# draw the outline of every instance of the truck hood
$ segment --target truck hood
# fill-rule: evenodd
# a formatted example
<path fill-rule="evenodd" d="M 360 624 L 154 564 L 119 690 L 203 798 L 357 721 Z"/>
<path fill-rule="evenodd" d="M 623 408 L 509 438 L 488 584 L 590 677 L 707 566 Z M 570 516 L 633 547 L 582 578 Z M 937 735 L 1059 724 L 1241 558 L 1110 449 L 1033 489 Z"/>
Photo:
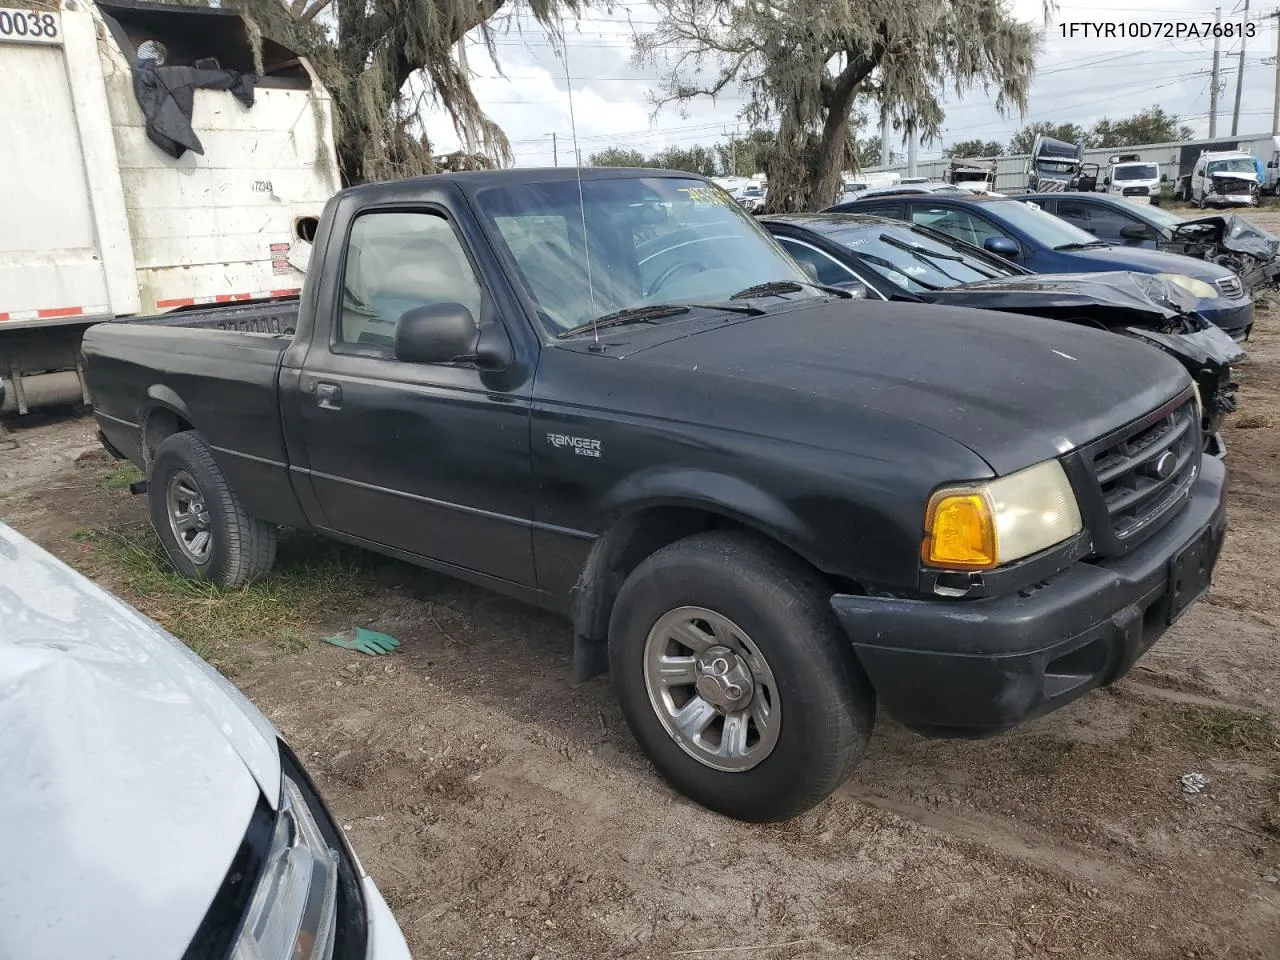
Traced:
<path fill-rule="evenodd" d="M 1234 171 L 1224 171 L 1212 173 L 1207 176 L 1212 180 L 1237 181 L 1253 184 L 1258 182 L 1256 172 Z"/>
<path fill-rule="evenodd" d="M 182 956 L 223 880 L 261 794 L 275 807 L 280 776 L 275 729 L 245 698 L 211 668 L 156 625 L 0 523 L 0 751 L 4 788 L 0 792 L 0 898 L 5 907 L 0 933 L 0 955 L 15 957 L 127 957 L 131 960 L 173 960 Z"/>
<path fill-rule="evenodd" d="M 968 447 L 1002 475 L 1078 447 L 1147 413 L 1188 386 L 1187 373 L 1161 352 L 1112 334 L 1029 316 L 1014 326 L 1006 316 L 990 311 L 892 302 L 836 301 L 781 309 L 761 317 L 664 325 L 636 335 L 629 347 L 609 354 L 685 369 L 695 376 L 716 376 L 740 382 L 740 390 L 770 391 L 782 402 L 812 399 L 847 406 L 852 418 L 863 407 L 918 424 Z"/>
<path fill-rule="evenodd" d="M 1141 325 L 1163 328 L 1195 310 L 1197 299 L 1178 287 L 1154 275 L 1117 271 L 1079 274 L 1024 275 L 989 279 L 921 294 L 921 298 L 936 304 L 972 307 L 1030 314 L 1066 320 L 1086 319 L 1107 328 Z"/>

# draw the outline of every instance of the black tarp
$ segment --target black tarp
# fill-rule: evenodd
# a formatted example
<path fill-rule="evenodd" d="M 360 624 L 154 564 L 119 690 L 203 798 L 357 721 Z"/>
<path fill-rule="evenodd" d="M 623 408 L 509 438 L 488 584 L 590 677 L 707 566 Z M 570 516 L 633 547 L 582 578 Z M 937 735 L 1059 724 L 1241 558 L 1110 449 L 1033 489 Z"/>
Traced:
<path fill-rule="evenodd" d="M 133 81 L 135 95 L 146 119 L 146 129 L 149 139 L 170 156 L 178 159 L 188 150 L 203 155 L 203 146 L 191 125 L 195 89 L 227 90 L 248 107 L 253 107 L 256 77 L 233 70 L 223 69 L 213 60 L 199 61 L 193 66 L 159 65 L 152 59 L 142 59 L 134 64 Z"/>

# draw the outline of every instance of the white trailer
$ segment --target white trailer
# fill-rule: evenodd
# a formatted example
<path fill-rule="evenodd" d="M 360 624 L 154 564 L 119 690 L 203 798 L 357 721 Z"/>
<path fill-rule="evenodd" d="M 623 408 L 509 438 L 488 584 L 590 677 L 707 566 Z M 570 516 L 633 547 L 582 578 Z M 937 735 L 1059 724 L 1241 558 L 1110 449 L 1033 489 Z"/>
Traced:
<path fill-rule="evenodd" d="M 306 60 L 266 39 L 255 49 L 241 16 L 224 10 L 119 0 L 97 4 L 76 0 L 50 0 L 41 6 L 0 9 L 0 173 L 7 182 L 0 192 L 0 411 L 24 412 L 43 403 L 89 400 L 77 371 L 80 335 L 93 322 L 202 304 L 231 304 L 297 296 L 322 205 L 340 186 L 333 141 L 330 97 Z M 224 89 L 195 89 L 190 124 L 204 151 L 188 150 L 176 159 L 150 139 L 134 84 L 141 50 L 156 63 L 171 67 L 196 66 L 251 75 L 252 107 Z"/>

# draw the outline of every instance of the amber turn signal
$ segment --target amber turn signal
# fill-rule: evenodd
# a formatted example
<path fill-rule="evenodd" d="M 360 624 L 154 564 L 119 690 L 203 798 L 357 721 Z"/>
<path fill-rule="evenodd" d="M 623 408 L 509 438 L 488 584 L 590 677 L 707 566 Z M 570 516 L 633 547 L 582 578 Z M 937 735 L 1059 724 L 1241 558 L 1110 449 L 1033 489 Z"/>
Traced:
<path fill-rule="evenodd" d="M 940 491 L 931 499 L 927 513 L 923 558 L 928 565 L 957 569 L 984 569 L 997 565 L 994 520 L 990 503 L 984 494 L 973 492 L 952 492 Z"/>

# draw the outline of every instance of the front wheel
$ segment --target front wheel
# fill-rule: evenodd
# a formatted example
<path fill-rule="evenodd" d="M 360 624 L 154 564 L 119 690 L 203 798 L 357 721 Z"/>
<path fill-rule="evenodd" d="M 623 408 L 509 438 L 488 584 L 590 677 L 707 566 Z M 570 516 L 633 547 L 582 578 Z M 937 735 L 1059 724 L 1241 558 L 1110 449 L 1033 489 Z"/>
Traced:
<path fill-rule="evenodd" d="M 249 516 L 218 467 L 207 444 L 194 431 L 170 435 L 156 449 L 148 469 L 148 505 L 153 527 L 172 565 L 187 578 L 209 581 L 223 588 L 239 588 L 267 574 L 274 562 L 277 534 L 274 526 Z"/>
<path fill-rule="evenodd" d="M 790 554 L 766 542 L 736 533 L 714 532 L 696 535 L 665 547 L 642 562 L 622 586 L 610 622 L 610 664 L 615 690 L 630 728 L 654 765 L 676 788 L 704 806 L 743 821 L 775 821 L 790 818 L 814 806 L 840 785 L 864 752 L 874 721 L 874 693 L 829 605 L 829 592 L 815 575 Z"/>

